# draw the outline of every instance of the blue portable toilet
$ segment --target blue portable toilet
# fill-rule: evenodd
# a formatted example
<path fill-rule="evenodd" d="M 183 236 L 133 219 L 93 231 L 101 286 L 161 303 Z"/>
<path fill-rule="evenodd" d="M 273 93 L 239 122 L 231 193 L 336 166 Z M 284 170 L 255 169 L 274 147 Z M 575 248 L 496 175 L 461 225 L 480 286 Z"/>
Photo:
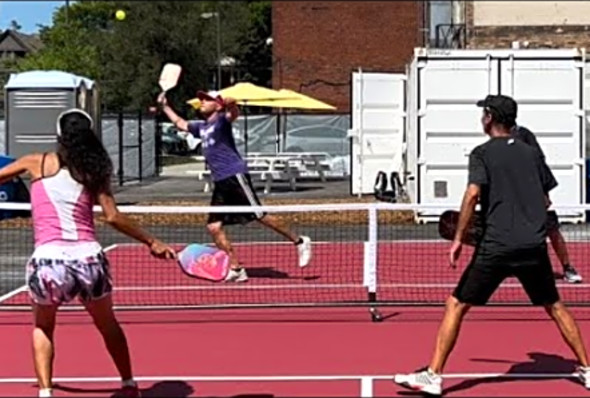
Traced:
<path fill-rule="evenodd" d="M 26 186 L 20 177 L 13 179 L 13 180 L 0 185 L 0 220 L 16 217 L 26 217 L 30 215 L 30 211 L 18 211 L 1 209 L 1 202 L 13 202 L 26 203 L 30 202 L 30 195 Z M 4 167 L 16 160 L 14 158 L 7 156 L 0 156 L 0 168 Z"/>

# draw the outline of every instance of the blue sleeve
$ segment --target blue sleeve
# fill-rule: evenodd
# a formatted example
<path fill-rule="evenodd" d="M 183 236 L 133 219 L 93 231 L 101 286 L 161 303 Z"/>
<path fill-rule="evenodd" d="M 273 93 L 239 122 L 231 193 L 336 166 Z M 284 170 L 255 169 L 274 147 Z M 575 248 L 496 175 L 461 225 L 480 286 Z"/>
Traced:
<path fill-rule="evenodd" d="M 197 138 L 200 138 L 200 129 L 202 122 L 198 121 L 192 121 L 188 122 L 188 132 Z"/>

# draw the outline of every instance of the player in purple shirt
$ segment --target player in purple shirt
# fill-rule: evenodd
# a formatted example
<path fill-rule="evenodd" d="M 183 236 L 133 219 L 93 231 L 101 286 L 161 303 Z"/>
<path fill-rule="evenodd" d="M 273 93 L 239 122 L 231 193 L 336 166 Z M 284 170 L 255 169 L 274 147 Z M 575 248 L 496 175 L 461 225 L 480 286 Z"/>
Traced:
<path fill-rule="evenodd" d="M 200 111 L 205 120 L 187 121 L 178 116 L 168 104 L 164 94 L 160 95 L 158 101 L 169 119 L 179 130 L 188 132 L 195 137 L 202 140 L 203 153 L 211 172 L 214 188 L 211 206 L 260 206 L 260 202 L 253 187 L 249 174 L 247 165 L 237 150 L 232 131 L 232 123 L 240 115 L 235 100 L 221 97 L 217 92 L 198 92 L 197 96 L 201 102 Z M 308 265 L 312 254 L 310 237 L 296 235 L 277 217 L 256 211 L 251 213 L 210 213 L 207 226 L 218 248 L 227 252 L 231 259 L 231 269 L 226 281 L 245 282 L 248 278 L 245 269 L 240 266 L 231 244 L 223 228 L 224 225 L 243 224 L 256 220 L 277 232 L 294 243 L 298 251 L 300 268 Z"/>

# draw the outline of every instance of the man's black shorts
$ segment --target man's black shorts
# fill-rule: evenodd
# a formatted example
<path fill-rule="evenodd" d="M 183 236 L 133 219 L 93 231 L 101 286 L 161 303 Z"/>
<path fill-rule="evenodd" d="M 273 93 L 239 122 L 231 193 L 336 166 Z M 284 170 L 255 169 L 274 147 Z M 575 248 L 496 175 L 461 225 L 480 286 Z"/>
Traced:
<path fill-rule="evenodd" d="M 237 174 L 237 175 L 215 182 L 213 194 L 211 202 L 211 206 L 259 206 L 261 205 L 253 187 L 249 174 Z M 250 213 L 211 213 L 208 219 L 208 223 L 220 222 L 225 225 L 238 224 L 245 224 L 263 217 L 265 213 L 259 212 L 252 212 Z"/>
<path fill-rule="evenodd" d="M 485 305 L 503 281 L 508 277 L 516 277 L 520 282 L 533 305 L 540 306 L 555 304 L 560 299 L 557 289 L 553 272 L 546 245 L 535 248 L 505 254 L 481 247 L 477 248 L 470 263 L 464 272 L 453 294 L 456 299 L 463 303 L 473 305 Z"/>

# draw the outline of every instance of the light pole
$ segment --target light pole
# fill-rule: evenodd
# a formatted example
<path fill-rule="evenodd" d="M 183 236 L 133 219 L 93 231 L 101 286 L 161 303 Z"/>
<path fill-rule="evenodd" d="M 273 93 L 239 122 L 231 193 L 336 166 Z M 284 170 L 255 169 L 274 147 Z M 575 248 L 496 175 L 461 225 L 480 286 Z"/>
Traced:
<path fill-rule="evenodd" d="M 221 90 L 221 77 L 222 73 L 221 66 L 221 32 L 220 15 L 219 10 L 215 12 L 210 12 L 201 14 L 201 18 L 205 19 L 216 18 L 216 23 L 217 59 L 217 90 Z"/>

